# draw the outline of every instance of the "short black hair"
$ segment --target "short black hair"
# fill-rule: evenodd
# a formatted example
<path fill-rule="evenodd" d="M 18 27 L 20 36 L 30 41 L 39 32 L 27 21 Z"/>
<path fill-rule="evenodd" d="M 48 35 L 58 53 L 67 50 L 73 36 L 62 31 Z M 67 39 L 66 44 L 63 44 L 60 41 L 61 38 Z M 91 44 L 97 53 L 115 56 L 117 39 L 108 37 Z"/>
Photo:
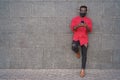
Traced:
<path fill-rule="evenodd" d="M 83 5 L 81 7 L 80 5 L 80 10 L 81 12 L 81 8 L 86 8 L 86 12 L 87 10 L 87 6 Z"/>

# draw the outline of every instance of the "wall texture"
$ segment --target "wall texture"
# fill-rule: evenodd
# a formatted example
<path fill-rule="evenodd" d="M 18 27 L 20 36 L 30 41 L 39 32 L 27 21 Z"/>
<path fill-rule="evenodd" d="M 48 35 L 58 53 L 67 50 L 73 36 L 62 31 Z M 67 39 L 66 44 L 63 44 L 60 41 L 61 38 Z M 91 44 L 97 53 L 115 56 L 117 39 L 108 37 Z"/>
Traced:
<path fill-rule="evenodd" d="M 90 69 L 120 69 L 120 34 L 120 0 L 0 0 L 0 68 L 3 69 L 49 69 L 47 68 L 54 69 L 66 69 L 64 68 L 70 69 L 81 68 L 81 58 L 79 59 L 76 58 L 74 53 L 71 49 L 72 35 L 72 33 L 69 27 L 70 22 L 72 18 L 78 15 L 78 10 L 79 6 L 84 4 L 88 6 L 88 15 L 93 21 L 93 31 L 89 36 L 89 46 L 88 51 L 87 68 Z"/>

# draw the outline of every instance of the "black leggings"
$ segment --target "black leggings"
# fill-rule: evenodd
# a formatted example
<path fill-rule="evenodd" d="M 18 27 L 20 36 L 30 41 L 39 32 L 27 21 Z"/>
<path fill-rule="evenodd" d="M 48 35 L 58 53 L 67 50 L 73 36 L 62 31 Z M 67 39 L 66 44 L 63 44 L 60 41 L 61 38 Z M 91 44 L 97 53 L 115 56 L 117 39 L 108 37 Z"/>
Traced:
<path fill-rule="evenodd" d="M 86 65 L 87 57 L 87 48 L 89 48 L 84 45 L 81 46 L 82 54 L 82 67 L 80 68 L 85 69 Z M 80 52 L 79 51 L 79 47 L 80 45 L 79 41 L 74 41 L 73 39 L 72 46 L 72 50 L 76 53 Z"/>

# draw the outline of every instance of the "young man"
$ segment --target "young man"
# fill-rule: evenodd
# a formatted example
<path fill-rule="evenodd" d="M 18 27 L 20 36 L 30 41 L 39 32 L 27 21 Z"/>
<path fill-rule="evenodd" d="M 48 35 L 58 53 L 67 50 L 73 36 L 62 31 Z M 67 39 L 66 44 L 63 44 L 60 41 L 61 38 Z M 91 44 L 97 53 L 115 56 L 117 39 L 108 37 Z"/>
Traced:
<path fill-rule="evenodd" d="M 87 58 L 87 54 L 88 44 L 88 33 L 92 31 L 92 22 L 90 18 L 86 17 L 87 11 L 87 6 L 80 6 L 80 7 L 79 11 L 80 9 L 80 15 L 73 18 L 71 22 L 70 29 L 72 30 L 73 34 L 72 49 L 76 54 L 76 57 L 79 58 L 80 58 L 79 46 L 80 46 L 82 51 L 81 50 L 82 56 L 82 64 L 80 73 L 80 77 L 84 77 L 85 75 L 85 70 Z"/>

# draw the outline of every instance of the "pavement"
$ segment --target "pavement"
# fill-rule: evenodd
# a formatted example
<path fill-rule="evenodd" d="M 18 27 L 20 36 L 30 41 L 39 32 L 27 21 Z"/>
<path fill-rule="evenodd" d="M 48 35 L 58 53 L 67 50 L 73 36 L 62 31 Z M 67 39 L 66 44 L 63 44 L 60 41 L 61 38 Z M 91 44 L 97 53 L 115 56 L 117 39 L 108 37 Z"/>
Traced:
<path fill-rule="evenodd" d="M 102 70 L 104 69 L 100 70 L 102 69 L 86 69 L 86 76 L 83 78 L 82 79 L 79 75 L 80 69 L 0 69 L 0 80 L 120 80 L 120 69 L 108 69 Z"/>

